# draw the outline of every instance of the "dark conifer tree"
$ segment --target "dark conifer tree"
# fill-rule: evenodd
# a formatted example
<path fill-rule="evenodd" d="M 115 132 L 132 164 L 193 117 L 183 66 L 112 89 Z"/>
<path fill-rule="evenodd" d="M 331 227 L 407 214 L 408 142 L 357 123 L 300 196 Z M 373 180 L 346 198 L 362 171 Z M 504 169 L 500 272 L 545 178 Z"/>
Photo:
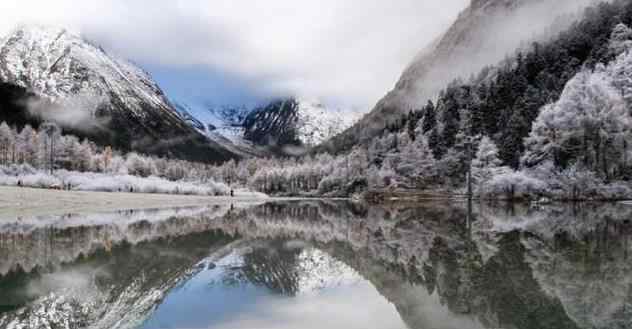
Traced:
<path fill-rule="evenodd" d="M 436 127 L 437 122 L 436 117 L 436 112 L 435 107 L 432 101 L 428 101 L 428 102 L 424 109 L 423 127 L 422 128 L 424 134 L 427 133 Z"/>

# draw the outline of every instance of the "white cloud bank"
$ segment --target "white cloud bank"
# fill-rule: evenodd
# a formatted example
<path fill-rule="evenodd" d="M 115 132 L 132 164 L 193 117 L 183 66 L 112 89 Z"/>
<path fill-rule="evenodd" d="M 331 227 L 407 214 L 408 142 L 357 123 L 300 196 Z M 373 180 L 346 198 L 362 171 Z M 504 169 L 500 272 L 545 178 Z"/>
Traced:
<path fill-rule="evenodd" d="M 50 24 L 73 28 L 110 49 L 137 62 L 175 68 L 201 66 L 246 80 L 259 92 L 270 95 L 293 94 L 360 106 L 371 106 L 393 86 L 402 71 L 418 51 L 440 35 L 467 5 L 469 0 L 254 0 L 112 0 L 108 1 L 84 0 L 2 0 L 0 4 L 0 33 L 7 31 L 20 22 Z"/>

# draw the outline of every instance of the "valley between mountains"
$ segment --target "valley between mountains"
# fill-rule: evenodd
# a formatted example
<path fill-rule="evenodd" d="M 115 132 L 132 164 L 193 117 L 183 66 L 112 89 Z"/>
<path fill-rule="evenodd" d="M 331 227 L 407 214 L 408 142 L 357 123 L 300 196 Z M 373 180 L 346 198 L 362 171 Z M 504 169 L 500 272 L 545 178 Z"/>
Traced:
<path fill-rule="evenodd" d="M 278 97 L 255 103 L 214 105 L 168 96 L 148 72 L 68 28 L 29 24 L 17 26 L 0 39 L 0 164 L 0 184 L 91 191 L 226 195 L 238 190 L 277 196 L 328 197 L 369 196 L 378 202 L 386 197 L 461 196 L 469 193 L 483 199 L 534 200 L 618 200 L 632 198 L 630 154 L 632 119 L 629 109 L 632 7 L 627 1 L 474 0 L 436 41 L 422 49 L 405 70 L 396 86 L 369 112 L 333 105 L 297 95 Z M 535 24 L 525 24 L 534 17 L 540 17 Z"/>

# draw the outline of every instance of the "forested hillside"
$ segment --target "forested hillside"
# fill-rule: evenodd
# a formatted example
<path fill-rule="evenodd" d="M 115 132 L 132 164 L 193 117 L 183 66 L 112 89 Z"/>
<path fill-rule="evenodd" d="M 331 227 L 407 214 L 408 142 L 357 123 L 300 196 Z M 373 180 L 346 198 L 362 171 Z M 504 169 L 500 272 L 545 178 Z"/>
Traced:
<path fill-rule="evenodd" d="M 545 44 L 535 43 L 527 49 L 519 52 L 513 57 L 496 66 L 486 68 L 475 78 L 467 82 L 456 80 L 442 92 L 435 105 L 431 102 L 422 109 L 411 113 L 399 123 L 390 127 L 388 131 L 398 131 L 406 126 L 410 128 L 415 127 L 421 118 L 423 122 L 423 133 L 427 135 L 436 156 L 440 158 L 460 143 L 463 136 L 488 135 L 498 144 L 501 160 L 514 168 L 518 168 L 521 155 L 524 151 L 523 139 L 528 136 L 532 125 L 544 105 L 558 100 L 566 84 L 581 70 L 592 70 L 600 63 L 605 64 L 613 60 L 623 50 L 612 46 L 611 34 L 615 38 L 625 38 L 630 37 L 620 30 L 612 32 L 619 23 L 629 24 L 632 19 L 632 5 L 627 1 L 620 1 L 615 4 L 602 4 L 595 8 L 587 9 L 585 19 L 576 24 L 553 41 Z"/>
<path fill-rule="evenodd" d="M 316 177 L 306 168 L 323 166 L 322 160 L 308 158 L 283 164 L 275 163 L 274 168 L 261 168 L 256 172 L 268 193 L 300 191 L 302 186 L 317 186 L 320 193 L 348 190 L 365 177 L 365 184 L 374 189 L 397 188 L 456 192 L 464 188 L 467 174 L 471 167 L 476 193 L 493 198 L 546 197 L 569 199 L 606 199 L 630 197 L 630 143 L 632 139 L 632 55 L 629 50 L 632 43 L 632 2 L 621 0 L 588 8 L 582 19 L 548 42 L 531 44 L 495 66 L 489 66 L 467 81 L 457 80 L 448 85 L 435 101 L 402 117 L 382 131 L 367 147 L 359 145 L 343 160 L 337 160 L 343 167 Z M 303 185 L 303 181 L 321 183 Z"/>
<path fill-rule="evenodd" d="M 428 99 L 433 98 L 454 79 L 478 74 L 486 65 L 495 65 L 517 49 L 535 41 L 545 42 L 554 39 L 558 33 L 567 29 L 572 23 L 581 18 L 582 10 L 589 5 L 598 3 L 603 0 L 472 0 L 467 8 L 462 11 L 452 25 L 433 43 L 424 47 L 405 69 L 394 88 L 390 91 L 355 125 L 321 145 L 317 150 L 338 153 L 348 152 L 353 146 L 360 144 L 367 145 L 386 127 L 395 123 L 401 115 L 424 106 Z"/>
<path fill-rule="evenodd" d="M 471 174 L 475 194 L 483 198 L 503 199 L 508 198 L 581 200 L 592 199 L 632 199 L 632 168 L 630 164 L 632 131 L 632 1 L 619 0 L 599 4 L 586 10 L 583 17 L 563 32 L 551 37 L 549 41 L 525 45 L 497 65 L 489 66 L 468 80 L 454 80 L 436 98 L 421 108 L 404 115 L 384 129 L 367 144 L 358 144 L 347 154 L 330 155 L 325 152 L 301 157 L 233 160 L 216 167 L 202 166 L 203 180 L 210 179 L 275 195 L 344 196 L 367 190 L 378 191 L 407 190 L 446 194 L 465 193 L 466 177 Z M 140 176 L 157 175 L 173 179 L 199 179 L 190 171 L 196 164 L 176 163 L 161 165 L 166 160 L 154 159 L 137 160 L 138 155 L 126 156 L 127 172 L 139 171 Z M 87 157 L 88 152 L 78 152 L 86 155 L 83 164 L 76 168 L 76 161 L 60 166 L 81 171 L 121 172 L 100 164 L 99 156 Z M 42 161 L 13 158 L 13 146 L 20 148 L 19 137 L 3 151 L 5 163 L 25 163 L 42 167 Z M 7 93 L 25 93 L 19 90 L 5 89 Z M 177 175 L 166 169 L 178 167 Z M 13 128 L 12 136 L 21 135 Z M 82 143 L 84 151 L 91 148 Z"/>
<path fill-rule="evenodd" d="M 453 82 L 442 92 L 435 103 L 430 102 L 423 108 L 412 112 L 385 130 L 382 137 L 371 146 L 380 154 L 400 153 L 397 138 L 406 130 L 409 139 L 427 139 L 427 144 L 432 150 L 440 175 L 457 185 L 463 182 L 470 159 L 470 148 L 474 154 L 477 142 L 484 136 L 497 147 L 497 155 L 500 162 L 514 169 L 529 169 L 549 161 L 556 168 L 563 170 L 573 166 L 580 166 L 607 181 L 628 178 L 629 165 L 627 161 L 630 130 L 629 76 L 632 72 L 628 54 L 632 32 L 628 27 L 632 22 L 632 2 L 618 1 L 611 4 L 603 3 L 586 11 L 584 19 L 548 43 L 535 43 L 498 65 L 489 67 L 467 82 L 459 80 Z M 380 165 L 385 156 L 377 156 L 375 165 Z"/>

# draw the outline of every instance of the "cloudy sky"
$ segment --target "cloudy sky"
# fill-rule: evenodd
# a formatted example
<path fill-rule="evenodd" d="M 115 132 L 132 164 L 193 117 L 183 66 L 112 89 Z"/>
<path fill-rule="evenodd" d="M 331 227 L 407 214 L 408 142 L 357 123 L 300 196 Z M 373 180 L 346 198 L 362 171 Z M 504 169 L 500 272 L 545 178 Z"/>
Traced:
<path fill-rule="evenodd" d="M 320 100 L 342 106 L 370 107 L 393 86 L 403 69 L 416 53 L 440 35 L 470 0 L 174 0 L 82 0 L 1 0 L 0 32 L 4 33 L 19 23 L 39 23 L 68 27 L 78 31 L 109 50 L 132 60 L 151 72 L 170 96 L 217 104 L 242 103 L 261 98 L 290 95 Z"/>

